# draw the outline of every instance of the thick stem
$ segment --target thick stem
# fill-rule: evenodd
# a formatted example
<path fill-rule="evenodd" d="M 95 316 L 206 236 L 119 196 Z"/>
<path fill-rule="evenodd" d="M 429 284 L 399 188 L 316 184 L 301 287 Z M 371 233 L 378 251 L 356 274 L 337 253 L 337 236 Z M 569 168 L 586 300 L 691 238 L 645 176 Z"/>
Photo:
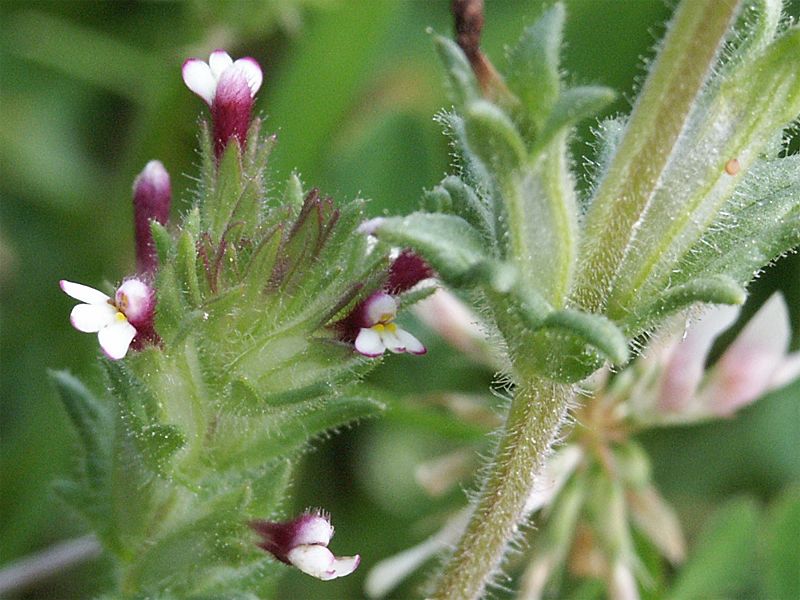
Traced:
<path fill-rule="evenodd" d="M 541 379 L 529 379 L 518 385 L 489 476 L 484 483 L 473 515 L 431 598 L 438 600 L 478 599 L 497 573 L 509 544 L 518 533 L 521 522 L 526 518 L 525 505 L 533 489 L 535 480 L 549 454 L 551 445 L 558 434 L 568 404 L 575 394 L 572 386 Z"/>
<path fill-rule="evenodd" d="M 695 98 L 701 91 L 731 22 L 738 11 L 739 0 L 684 0 L 677 10 L 654 66 L 647 79 L 629 120 L 624 136 L 605 175 L 596 192 L 587 217 L 575 298 L 585 308 L 591 311 L 602 309 L 617 268 L 623 258 L 630 239 L 688 118 Z"/>

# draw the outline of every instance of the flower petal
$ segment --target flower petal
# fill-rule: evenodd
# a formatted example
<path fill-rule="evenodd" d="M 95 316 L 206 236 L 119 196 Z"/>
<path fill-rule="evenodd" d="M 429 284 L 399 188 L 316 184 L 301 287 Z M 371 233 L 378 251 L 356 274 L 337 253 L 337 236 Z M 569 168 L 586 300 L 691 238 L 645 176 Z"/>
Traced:
<path fill-rule="evenodd" d="M 102 292 L 88 286 L 63 280 L 62 279 L 59 283 L 62 290 L 67 294 L 73 298 L 89 304 L 105 304 L 111 298 Z"/>
<path fill-rule="evenodd" d="M 363 324 L 370 327 L 380 322 L 393 319 L 397 311 L 397 305 L 394 299 L 390 295 L 383 292 L 376 292 L 367 299 L 364 304 L 364 313 L 367 323 Z"/>
<path fill-rule="evenodd" d="M 72 310 L 70 317 L 71 324 L 79 331 L 89 333 L 93 333 L 98 332 L 105 327 L 111 325 L 114 321 L 117 310 L 109 304 L 80 304 L 75 306 Z"/>
<path fill-rule="evenodd" d="M 208 64 L 211 72 L 215 80 L 219 79 L 223 72 L 227 70 L 233 64 L 233 60 L 227 52 L 221 49 L 217 49 L 211 53 Z"/>
<path fill-rule="evenodd" d="M 395 335 L 403 346 L 405 347 L 405 351 L 417 355 L 424 355 L 427 351 L 423 344 L 414 336 L 411 333 L 399 328 L 395 331 Z"/>
<path fill-rule="evenodd" d="M 346 557 L 335 557 L 327 547 L 315 544 L 298 546 L 289 552 L 288 559 L 296 568 L 309 575 L 325 581 L 348 575 L 356 569 L 360 562 L 360 556 Z"/>
<path fill-rule="evenodd" d="M 98 340 L 103 351 L 111 360 L 119 360 L 125 356 L 130 345 L 137 332 L 135 328 L 124 318 L 117 318 L 113 323 L 105 327 L 98 332 Z"/>
<path fill-rule="evenodd" d="M 116 304 L 119 309 L 131 323 L 139 324 L 147 322 L 152 322 L 155 302 L 154 294 L 151 287 L 139 279 L 135 278 L 125 280 L 117 290 L 115 297 Z"/>
<path fill-rule="evenodd" d="M 372 329 L 368 328 L 361 328 L 359 333 L 355 341 L 355 349 L 360 353 L 369 357 L 376 357 L 382 355 L 386 349 L 380 335 Z"/>
<path fill-rule="evenodd" d="M 396 333 L 387 329 L 379 333 L 384 346 L 391 352 L 396 353 L 402 353 L 406 351 L 405 345 L 397 335 Z"/>
<path fill-rule="evenodd" d="M 249 57 L 245 57 L 236 60 L 233 64 L 233 66 L 241 71 L 244 75 L 250 89 L 251 97 L 254 97 L 260 88 L 263 80 L 263 74 L 260 66 L 255 59 Z"/>
<path fill-rule="evenodd" d="M 301 571 L 311 576 L 324 580 L 329 580 L 337 577 L 334 567 L 335 557 L 327 547 L 313 544 L 311 545 L 301 545 L 290 550 L 287 556 L 289 562 Z"/>
<path fill-rule="evenodd" d="M 184 62 L 182 69 L 182 76 L 185 83 L 190 90 L 199 96 L 210 106 L 214 99 L 216 88 L 216 80 L 208 64 L 198 59 L 189 59 Z"/>
<path fill-rule="evenodd" d="M 304 513 L 300 518 L 296 519 L 292 524 L 295 528 L 295 531 L 291 541 L 292 546 L 313 544 L 327 546 L 333 534 L 333 528 L 327 518 L 318 514 L 312 513 Z"/>

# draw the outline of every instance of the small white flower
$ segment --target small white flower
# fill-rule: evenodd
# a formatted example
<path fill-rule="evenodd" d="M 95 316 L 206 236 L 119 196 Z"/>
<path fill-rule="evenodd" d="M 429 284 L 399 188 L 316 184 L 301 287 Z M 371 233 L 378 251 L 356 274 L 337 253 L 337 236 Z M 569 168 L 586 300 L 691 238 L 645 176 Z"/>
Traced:
<path fill-rule="evenodd" d="M 237 71 L 243 75 L 250 90 L 251 97 L 255 96 L 263 81 L 263 75 L 260 67 L 254 58 L 246 57 L 233 61 L 229 54 L 223 50 L 216 50 L 210 55 L 208 63 L 201 60 L 192 58 L 185 61 L 182 68 L 183 79 L 188 88 L 202 98 L 209 106 L 213 104 L 218 85 L 222 79 Z"/>
<path fill-rule="evenodd" d="M 395 353 L 408 352 L 414 354 L 423 354 L 427 351 L 420 341 L 411 334 L 400 328 L 394 322 L 397 311 L 397 305 L 393 297 L 383 292 L 376 292 L 365 301 L 362 310 L 362 326 L 355 340 L 355 347 L 358 352 L 366 356 L 375 357 L 382 355 L 387 349 Z"/>
<path fill-rule="evenodd" d="M 82 302 L 73 308 L 70 318 L 71 323 L 78 331 L 98 334 L 98 340 L 102 350 L 110 359 L 115 360 L 123 358 L 137 333 L 136 324 L 152 323 L 154 303 L 152 288 L 138 279 L 129 279 L 119 287 L 113 299 L 100 291 L 84 285 L 63 280 L 59 281 L 61 289 L 71 297 Z"/>
<path fill-rule="evenodd" d="M 302 514 L 295 519 L 287 522 L 254 521 L 249 525 L 262 537 L 258 545 L 281 561 L 294 566 L 304 573 L 325 581 L 348 575 L 358 567 L 360 560 L 359 555 L 348 557 L 335 557 L 327 547 L 333 535 L 334 530 L 327 514 L 320 511 L 310 511 Z"/>

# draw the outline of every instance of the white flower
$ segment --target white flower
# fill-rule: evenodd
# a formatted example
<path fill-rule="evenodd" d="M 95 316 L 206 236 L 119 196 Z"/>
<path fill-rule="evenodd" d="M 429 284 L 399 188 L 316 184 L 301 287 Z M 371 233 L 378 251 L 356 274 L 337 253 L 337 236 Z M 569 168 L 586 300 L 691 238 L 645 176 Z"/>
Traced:
<path fill-rule="evenodd" d="M 136 325 L 146 327 L 152 324 L 154 308 L 154 295 L 150 286 L 137 279 L 129 279 L 119 287 L 113 299 L 100 291 L 84 285 L 63 280 L 59 281 L 61 289 L 71 297 L 82 302 L 73 308 L 70 318 L 71 324 L 79 331 L 98 334 L 98 340 L 102 350 L 112 361 L 123 358 L 137 333 Z"/>
<path fill-rule="evenodd" d="M 247 57 L 233 61 L 229 54 L 223 50 L 216 50 L 210 54 L 208 63 L 201 60 L 192 58 L 185 61 L 182 68 L 183 79 L 188 88 L 202 98 L 209 106 L 213 104 L 219 82 L 237 72 L 244 77 L 250 90 L 250 96 L 254 97 L 262 84 L 263 76 L 260 66 L 253 58 Z"/>
<path fill-rule="evenodd" d="M 262 521 L 254 521 L 249 524 L 261 537 L 259 547 L 272 554 L 280 561 L 294 566 L 304 573 L 325 581 L 348 575 L 356 569 L 361 561 L 359 555 L 348 557 L 335 557 L 327 547 L 333 535 L 334 531 L 328 515 L 320 511 L 308 511 L 293 520 L 284 522 Z"/>
<path fill-rule="evenodd" d="M 414 354 L 423 354 L 427 351 L 420 341 L 411 334 L 400 328 L 394 322 L 397 311 L 397 305 L 393 297 L 383 292 L 376 292 L 365 301 L 362 307 L 361 322 L 361 328 L 355 340 L 355 347 L 358 352 L 369 357 L 376 357 L 382 355 L 386 349 L 395 353 L 408 352 Z"/>

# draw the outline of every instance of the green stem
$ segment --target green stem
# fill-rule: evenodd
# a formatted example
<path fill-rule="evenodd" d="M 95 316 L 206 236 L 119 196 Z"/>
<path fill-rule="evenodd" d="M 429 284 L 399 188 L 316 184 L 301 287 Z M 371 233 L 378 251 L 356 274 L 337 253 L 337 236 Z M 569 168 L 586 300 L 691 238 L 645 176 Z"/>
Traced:
<path fill-rule="evenodd" d="M 575 393 L 571 386 L 537 378 L 530 378 L 518 385 L 489 476 L 484 483 L 470 522 L 446 567 L 431 598 L 439 600 L 479 599 L 498 571 L 508 545 L 518 533 L 520 523 L 526 518 L 525 505 L 533 489 L 535 479 L 541 469 L 560 428 L 567 406 Z"/>
<path fill-rule="evenodd" d="M 683 0 L 675 14 L 658 57 L 647 79 L 629 120 L 623 138 L 605 175 L 596 192 L 587 217 L 578 278 L 574 297 L 579 304 L 592 312 L 602 309 L 617 267 L 623 258 L 636 225 L 649 200 L 662 172 L 667 164 L 691 110 L 695 98 L 702 89 L 730 24 L 737 12 L 741 0 Z"/>

